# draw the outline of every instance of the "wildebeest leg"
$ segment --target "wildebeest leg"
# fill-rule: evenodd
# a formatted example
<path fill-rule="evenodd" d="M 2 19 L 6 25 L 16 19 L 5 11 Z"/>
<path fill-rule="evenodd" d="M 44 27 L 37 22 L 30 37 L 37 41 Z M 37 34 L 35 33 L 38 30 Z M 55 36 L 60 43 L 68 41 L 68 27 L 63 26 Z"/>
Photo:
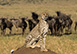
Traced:
<path fill-rule="evenodd" d="M 32 27 L 29 27 L 29 31 L 33 30 L 32 29 Z"/>
<path fill-rule="evenodd" d="M 16 30 L 18 33 L 18 28 L 16 26 Z"/>
<path fill-rule="evenodd" d="M 55 34 L 56 36 L 57 32 L 57 26 L 54 26 Z"/>
<path fill-rule="evenodd" d="M 71 26 L 68 26 L 68 31 L 67 29 L 69 35 L 70 34 L 72 33 Z"/>
<path fill-rule="evenodd" d="M 5 35 L 5 31 L 7 30 L 3 30 L 2 33 L 2 35 L 6 36 Z"/>
<path fill-rule="evenodd" d="M 63 35 L 63 25 L 60 30 L 61 30 L 61 35 Z"/>
<path fill-rule="evenodd" d="M 77 31 L 77 25 L 76 27 L 76 33 Z"/>
<path fill-rule="evenodd" d="M 11 34 L 12 28 L 9 28 L 10 30 L 9 34 Z"/>
<path fill-rule="evenodd" d="M 3 31 L 1 31 L 1 36 L 3 33 Z"/>
<path fill-rule="evenodd" d="M 61 35 L 61 28 L 58 28 L 58 35 Z"/>
<path fill-rule="evenodd" d="M 25 30 L 26 29 L 22 28 L 22 37 L 24 34 Z"/>
<path fill-rule="evenodd" d="M 67 34 L 68 33 L 68 29 L 67 28 L 69 27 L 65 27 L 65 33 Z"/>
<path fill-rule="evenodd" d="M 32 24 L 33 23 L 29 24 L 29 30 L 30 32 L 33 28 Z"/>
<path fill-rule="evenodd" d="M 70 35 L 72 32 L 71 25 L 70 27 L 69 25 L 69 29 Z"/>
<path fill-rule="evenodd" d="M 54 36 L 55 32 L 54 27 L 52 27 L 52 33 Z"/>
<path fill-rule="evenodd" d="M 52 28 L 50 28 L 51 34 L 52 36 L 53 33 Z"/>
<path fill-rule="evenodd" d="M 55 36 L 55 31 L 56 33 L 54 26 L 53 28 L 53 33 Z"/>
<path fill-rule="evenodd" d="M 52 27 L 51 29 L 50 27 L 51 35 L 52 35 L 56 34 L 55 33 L 54 27 Z"/>
<path fill-rule="evenodd" d="M 73 29 L 75 29 L 75 33 L 77 33 L 77 28 L 75 24 L 75 28 Z"/>
<path fill-rule="evenodd" d="M 61 27 L 57 26 L 57 35 L 60 35 L 60 28 Z"/>

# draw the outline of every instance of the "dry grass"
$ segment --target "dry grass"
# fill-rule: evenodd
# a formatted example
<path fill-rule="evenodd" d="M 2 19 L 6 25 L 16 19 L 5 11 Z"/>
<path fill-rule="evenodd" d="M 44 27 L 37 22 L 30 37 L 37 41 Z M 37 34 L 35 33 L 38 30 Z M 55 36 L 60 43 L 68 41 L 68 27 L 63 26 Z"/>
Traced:
<path fill-rule="evenodd" d="M 24 16 L 29 16 L 27 17 L 31 18 L 31 12 L 33 11 L 39 14 L 43 12 L 47 12 L 51 15 L 55 15 L 57 14 L 54 12 L 58 10 L 63 12 L 64 13 L 71 14 L 72 16 L 73 21 L 77 20 L 77 5 L 67 5 L 69 6 L 64 5 L 52 4 L 46 4 L 48 5 L 44 4 L 39 5 L 37 4 L 33 5 L 33 4 L 18 5 L 14 4 L 16 5 L 6 6 L 8 5 L 4 6 L 0 6 L 0 17 L 6 17 L 10 18 L 13 17 L 18 18 L 19 16 L 23 17 L 22 16 L 26 17 Z M 74 29 L 74 22 L 72 26 L 73 34 L 69 35 L 64 35 L 60 37 L 54 36 L 52 36 L 48 35 L 47 38 L 46 43 L 47 43 L 46 47 L 51 50 L 59 54 L 77 54 L 77 34 L 74 34 L 74 32 L 73 27 Z M 29 33 L 28 28 L 27 29 L 24 36 L 23 38 L 21 35 L 14 35 L 8 36 L 8 31 L 9 31 L 7 28 L 6 36 L 4 36 L 0 35 L 0 54 L 10 54 L 10 52 L 12 49 L 16 49 L 15 50 L 20 47 L 25 43 L 25 38 L 28 33 Z M 18 33 L 16 31 L 14 27 L 13 28 L 13 32 L 11 33 L 15 34 L 16 33 L 18 34 L 21 33 L 21 29 L 20 28 Z"/>

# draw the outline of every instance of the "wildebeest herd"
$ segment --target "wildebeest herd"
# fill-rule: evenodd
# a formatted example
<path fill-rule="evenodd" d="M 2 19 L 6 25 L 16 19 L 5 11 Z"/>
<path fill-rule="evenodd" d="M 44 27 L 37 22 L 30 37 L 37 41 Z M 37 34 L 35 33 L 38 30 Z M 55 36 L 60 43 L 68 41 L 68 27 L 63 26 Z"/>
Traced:
<path fill-rule="evenodd" d="M 12 31 L 12 27 L 15 26 L 17 31 L 19 31 L 17 30 L 18 28 L 21 28 L 22 29 L 22 35 L 24 35 L 25 32 L 25 30 L 28 24 L 29 24 L 29 29 L 30 31 L 39 23 L 40 20 L 38 19 L 41 16 L 34 12 L 32 12 L 32 19 L 28 19 L 28 17 L 19 17 L 19 19 L 16 19 L 16 18 L 11 18 L 9 21 L 8 18 L 3 18 L 4 17 L 0 18 L 0 29 L 1 29 L 1 33 L 2 35 L 5 35 L 5 32 L 6 32 L 6 28 L 9 28 L 10 31 L 9 34 L 11 34 Z M 73 20 L 71 19 L 71 15 L 68 15 L 61 12 L 60 11 L 56 11 L 57 16 L 48 16 L 47 22 L 48 22 L 49 25 L 49 29 L 51 33 L 51 35 L 63 35 L 64 34 L 64 30 L 65 30 L 65 33 L 70 34 L 72 33 L 71 27 L 73 23 Z M 75 21 L 75 27 L 74 28 L 76 33 L 77 32 L 77 21 Z M 25 21 L 25 20 L 27 20 Z M 26 22 L 26 21 L 28 21 Z M 28 24 L 27 23 L 28 22 Z"/>

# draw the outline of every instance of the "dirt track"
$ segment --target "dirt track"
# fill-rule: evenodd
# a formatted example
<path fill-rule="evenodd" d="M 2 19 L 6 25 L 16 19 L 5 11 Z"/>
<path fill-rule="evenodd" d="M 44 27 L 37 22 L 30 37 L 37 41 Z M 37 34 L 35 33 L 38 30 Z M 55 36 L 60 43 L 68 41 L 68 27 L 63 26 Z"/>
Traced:
<path fill-rule="evenodd" d="M 13 52 L 15 53 L 12 54 L 57 54 L 54 52 L 49 50 L 46 52 L 42 52 L 41 53 L 40 48 L 35 48 L 33 49 L 31 48 L 22 47 L 20 48 Z"/>

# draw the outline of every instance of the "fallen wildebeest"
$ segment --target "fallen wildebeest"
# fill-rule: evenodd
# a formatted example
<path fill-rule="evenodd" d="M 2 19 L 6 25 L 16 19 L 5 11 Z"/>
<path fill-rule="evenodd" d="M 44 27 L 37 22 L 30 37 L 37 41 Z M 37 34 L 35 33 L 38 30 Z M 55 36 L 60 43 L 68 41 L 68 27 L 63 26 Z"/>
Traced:
<path fill-rule="evenodd" d="M 19 27 L 20 28 L 22 29 L 22 35 L 24 35 L 25 30 L 27 26 L 27 23 L 25 22 L 26 18 L 24 17 L 23 17 L 19 19 L 11 18 L 13 19 L 9 19 L 12 21 L 13 25 L 15 25 L 17 32 Z"/>
<path fill-rule="evenodd" d="M 55 12 L 57 13 L 57 17 L 58 15 L 59 17 L 64 23 L 63 28 L 69 28 L 66 30 L 64 30 L 70 33 L 72 33 L 71 28 L 71 26 L 73 22 L 71 18 L 71 15 L 67 15 L 63 13 L 62 13 L 59 11 Z M 62 28 L 62 30 L 63 30 L 63 29 Z"/>
<path fill-rule="evenodd" d="M 47 51 L 47 48 L 46 50 L 45 45 L 46 35 L 48 31 L 48 24 L 46 20 L 47 20 L 48 16 L 48 14 L 47 13 L 43 13 L 41 17 L 41 20 L 39 22 L 31 31 L 26 37 L 25 45 L 26 47 L 30 47 L 35 48 L 37 46 L 35 45 L 40 39 L 40 45 L 39 46 L 41 49 L 41 51 Z"/>
<path fill-rule="evenodd" d="M 4 36 L 5 34 L 6 28 L 7 28 L 11 31 L 9 33 L 11 34 L 12 29 L 13 25 L 11 21 L 10 21 L 6 18 L 0 18 L 0 27 L 3 32 L 2 33 Z"/>
<path fill-rule="evenodd" d="M 74 30 L 75 28 L 75 33 L 77 33 L 77 21 L 75 21 L 75 27 Z"/>
<path fill-rule="evenodd" d="M 29 24 L 29 31 L 30 31 L 36 26 L 39 21 L 38 16 L 38 14 L 34 12 L 32 12 L 32 19 L 27 19 L 27 20 Z"/>

